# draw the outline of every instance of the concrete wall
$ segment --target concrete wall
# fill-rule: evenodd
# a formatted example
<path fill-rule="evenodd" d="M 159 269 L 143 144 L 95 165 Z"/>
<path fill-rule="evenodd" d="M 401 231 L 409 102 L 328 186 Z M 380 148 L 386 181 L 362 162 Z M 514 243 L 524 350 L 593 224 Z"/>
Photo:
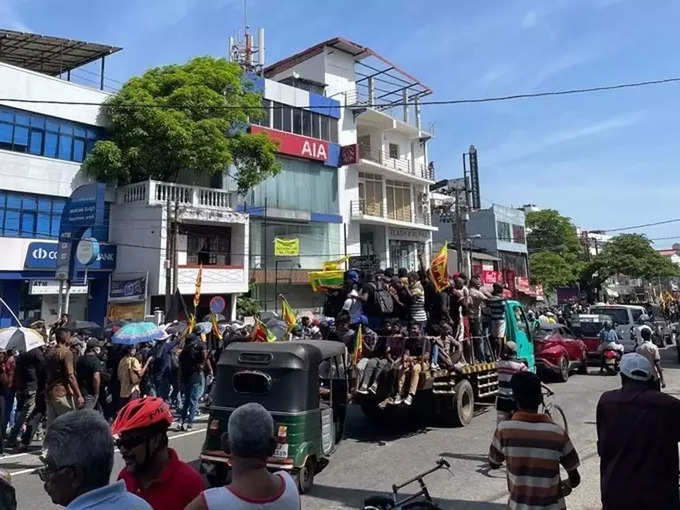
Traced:
<path fill-rule="evenodd" d="M 496 236 L 497 238 L 495 216 L 492 209 L 483 209 L 470 212 L 470 218 L 466 225 L 466 232 L 467 236 L 473 236 L 478 235 L 482 236 L 474 241 L 474 246 L 491 253 L 495 252 L 497 249 Z"/>
<path fill-rule="evenodd" d="M 0 172 L 1 188 L 8 190 L 56 196 L 70 196 L 72 190 L 88 181 L 87 177 L 82 173 L 80 163 L 64 161 L 57 159 L 3 150 L 0 150 Z"/>
<path fill-rule="evenodd" d="M 0 62 L 0 97 L 43 100 L 67 101 L 101 103 L 111 95 L 102 91 L 10 65 Z M 95 106 L 77 105 L 21 103 L 0 101 L 0 104 L 33 112 L 40 113 L 87 124 L 104 126 L 103 119 L 100 115 L 100 109 Z"/>

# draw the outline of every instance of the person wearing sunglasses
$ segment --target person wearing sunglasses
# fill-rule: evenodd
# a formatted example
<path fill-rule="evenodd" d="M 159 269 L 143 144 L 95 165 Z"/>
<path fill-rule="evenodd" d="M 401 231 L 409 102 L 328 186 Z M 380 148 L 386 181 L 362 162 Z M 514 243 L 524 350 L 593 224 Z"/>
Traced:
<path fill-rule="evenodd" d="M 129 491 L 139 496 L 149 503 L 154 510 L 183 510 L 187 504 L 203 491 L 205 487 L 203 480 L 197 471 L 186 463 L 181 461 L 174 450 L 168 447 L 167 431 L 173 420 L 169 405 L 160 397 L 145 397 L 132 400 L 122 408 L 111 426 L 112 432 L 125 464 L 118 477 L 124 481 Z"/>
<path fill-rule="evenodd" d="M 92 410 L 83 410 L 78 412 L 68 413 L 56 418 L 47 431 L 41 459 L 44 465 L 37 472 L 44 484 L 44 488 L 55 504 L 65 506 L 67 510 L 151 510 L 149 504 L 139 497 L 128 492 L 123 481 L 108 485 L 113 465 L 113 440 L 108 424 L 101 414 Z M 84 437 L 87 444 L 84 448 Z"/>

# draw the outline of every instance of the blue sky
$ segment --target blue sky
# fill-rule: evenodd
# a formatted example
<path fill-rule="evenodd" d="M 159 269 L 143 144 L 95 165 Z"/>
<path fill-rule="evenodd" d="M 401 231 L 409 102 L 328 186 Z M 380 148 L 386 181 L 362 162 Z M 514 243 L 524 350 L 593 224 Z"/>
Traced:
<path fill-rule="evenodd" d="M 642 2 L 632 0 L 452 1 L 345 0 L 340 2 L 249 0 L 249 24 L 267 31 L 267 59 L 270 63 L 333 36 L 342 36 L 372 48 L 422 80 L 434 90 L 433 100 L 458 99 L 639 81 L 679 75 L 680 3 L 669 0 Z M 436 137 L 429 150 L 441 178 L 461 175 L 461 155 L 472 142 L 478 148 L 483 206 L 493 202 L 515 206 L 530 202 L 557 209 L 586 228 L 613 228 L 679 217 L 678 151 L 680 83 L 584 95 L 468 105 L 425 107 L 423 113 L 424 123 L 434 122 Z M 133 0 L 114 2 L 30 0 L 1 0 L 0 26 L 10 28 L 122 46 L 124 50 L 107 62 L 107 77 L 122 82 L 152 66 L 182 62 L 196 55 L 224 56 L 227 37 L 243 26 L 242 0 Z M 680 223 L 642 229 L 651 238 L 674 236 L 678 239 L 656 241 L 657 249 L 680 241 Z M 95 78 L 80 70 L 81 78 Z"/>

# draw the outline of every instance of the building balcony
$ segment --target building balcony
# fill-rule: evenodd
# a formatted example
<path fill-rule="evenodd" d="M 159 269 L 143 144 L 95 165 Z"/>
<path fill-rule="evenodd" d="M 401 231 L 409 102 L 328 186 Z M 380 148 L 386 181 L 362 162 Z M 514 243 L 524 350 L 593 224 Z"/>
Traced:
<path fill-rule="evenodd" d="M 352 219 L 361 223 L 391 225 L 434 231 L 439 229 L 432 226 L 430 214 L 426 212 L 416 213 L 408 209 L 395 210 L 391 211 L 384 208 L 381 202 L 368 202 L 364 200 L 350 201 L 350 215 Z"/>
<path fill-rule="evenodd" d="M 409 178 L 414 181 L 432 183 L 435 181 L 433 168 L 429 168 L 423 164 L 414 162 L 411 158 L 396 158 L 390 157 L 389 153 L 383 149 L 369 148 L 359 146 L 359 164 L 364 165 L 370 172 L 383 171 L 381 172 L 398 179 Z"/>
<path fill-rule="evenodd" d="M 120 187 L 117 191 L 117 204 L 144 205 L 164 205 L 169 203 L 206 209 L 233 211 L 238 193 L 217 189 L 150 180 Z"/>
<path fill-rule="evenodd" d="M 242 266 L 203 266 L 202 275 L 201 294 L 218 294 L 241 293 L 248 291 L 248 270 Z M 199 269 L 199 265 L 188 265 L 178 267 L 177 280 L 177 285 L 181 294 L 193 294 L 195 291 L 196 280 Z"/>

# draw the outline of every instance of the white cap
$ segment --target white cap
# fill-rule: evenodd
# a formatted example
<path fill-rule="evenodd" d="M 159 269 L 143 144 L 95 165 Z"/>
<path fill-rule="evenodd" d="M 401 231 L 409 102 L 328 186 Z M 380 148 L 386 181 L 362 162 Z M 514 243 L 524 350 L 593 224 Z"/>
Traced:
<path fill-rule="evenodd" d="M 652 367 L 647 358 L 637 353 L 629 353 L 622 356 L 620 364 L 620 372 L 631 379 L 641 381 L 649 381 L 652 376 Z"/>

